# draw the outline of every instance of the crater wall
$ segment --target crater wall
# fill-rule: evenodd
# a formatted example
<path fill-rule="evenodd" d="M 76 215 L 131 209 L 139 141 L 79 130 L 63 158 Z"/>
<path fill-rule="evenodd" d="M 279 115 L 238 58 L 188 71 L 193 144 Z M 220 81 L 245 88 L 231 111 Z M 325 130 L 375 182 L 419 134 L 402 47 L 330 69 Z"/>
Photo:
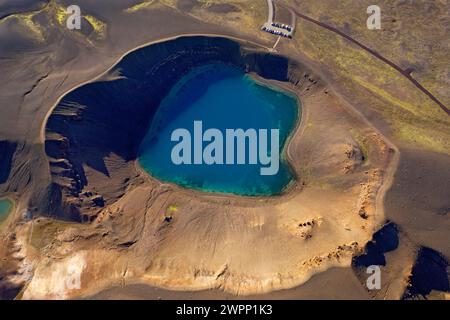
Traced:
<path fill-rule="evenodd" d="M 53 184 L 50 188 L 54 194 L 53 198 L 58 205 L 53 207 L 54 214 L 73 220 L 83 220 L 83 214 L 89 220 L 105 205 L 121 196 L 136 173 L 133 163 L 137 156 L 138 148 L 153 117 L 161 101 L 177 81 L 192 68 L 204 64 L 219 61 L 237 66 L 264 79 L 289 82 L 302 87 L 305 92 L 318 83 L 311 72 L 299 64 L 284 57 L 271 54 L 264 49 L 245 43 L 241 43 L 227 38 L 195 36 L 196 37 L 184 37 L 143 47 L 128 54 L 107 72 L 97 79 L 73 90 L 62 97 L 54 109 L 46 125 L 46 140 L 45 149 L 49 160 Z"/>

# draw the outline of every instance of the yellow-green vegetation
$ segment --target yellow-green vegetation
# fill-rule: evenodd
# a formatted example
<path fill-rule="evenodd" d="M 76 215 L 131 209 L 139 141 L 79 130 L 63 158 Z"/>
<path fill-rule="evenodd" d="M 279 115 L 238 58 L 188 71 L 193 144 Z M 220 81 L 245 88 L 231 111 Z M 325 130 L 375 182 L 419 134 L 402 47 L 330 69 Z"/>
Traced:
<path fill-rule="evenodd" d="M 177 211 L 179 210 L 178 206 L 179 205 L 173 204 L 169 206 L 168 209 L 169 213 L 179 212 Z"/>
<path fill-rule="evenodd" d="M 77 224 L 55 220 L 42 218 L 33 222 L 30 244 L 34 247 L 39 250 L 45 247 L 51 243 L 56 237 L 59 233 L 69 227 L 77 226 Z"/>
<path fill-rule="evenodd" d="M 292 50 L 299 50 L 310 58 L 328 66 L 333 72 L 335 79 L 346 92 L 346 96 L 355 97 L 355 101 L 363 103 L 380 113 L 391 125 L 393 132 L 397 138 L 412 146 L 432 151 L 450 154 L 450 117 L 437 105 L 396 70 L 364 50 L 354 45 L 339 35 L 304 20 L 299 19 L 296 36 L 291 46 Z M 363 21 L 363 28 L 367 17 L 364 11 L 356 18 L 351 15 L 343 17 L 341 11 L 346 8 L 330 9 L 331 13 L 336 13 L 335 19 L 343 19 L 336 25 L 341 26 L 344 21 L 350 24 Z M 330 7 L 324 1 L 308 2 L 309 14 L 313 16 L 323 9 Z M 377 50 L 387 47 L 380 44 L 380 48 L 369 45 Z"/>
<path fill-rule="evenodd" d="M 106 37 L 107 27 L 106 23 L 91 15 L 84 15 L 84 17 L 89 23 L 93 28 L 96 35 L 98 39 L 103 39 Z"/>
<path fill-rule="evenodd" d="M 447 25 L 449 20 L 448 1 L 407 1 L 381 0 L 376 3 L 382 10 L 382 31 L 371 31 L 367 29 L 366 24 L 367 15 L 366 10 L 369 4 L 374 4 L 368 0 L 355 1 L 351 0 L 340 0 L 338 6 L 328 0 L 303 1 L 293 0 L 289 2 L 306 14 L 316 19 L 326 16 L 326 22 L 336 27 L 376 50 L 389 59 L 406 68 L 410 66 L 415 70 L 413 73 L 414 77 L 435 94 L 446 105 L 450 105 L 450 91 L 446 89 L 450 83 L 450 76 L 448 76 L 448 68 L 450 62 Z"/>
<path fill-rule="evenodd" d="M 54 2 L 52 5 L 52 7 L 55 12 L 55 16 L 57 21 L 60 26 L 64 26 L 68 17 L 67 11 L 61 6 Z"/>
<path fill-rule="evenodd" d="M 402 108 L 412 113 L 413 115 L 418 116 L 428 117 L 428 114 L 425 113 L 423 109 L 419 109 L 415 106 L 397 98 L 389 93 L 389 92 L 385 90 L 380 86 L 374 85 L 373 82 L 369 82 L 365 80 L 358 76 L 356 76 L 352 79 L 362 86 L 385 100 L 393 106 L 395 107 Z M 437 108 L 433 108 L 432 112 L 438 109 Z"/>
<path fill-rule="evenodd" d="M 14 19 L 29 31 L 31 31 L 26 33 L 26 34 L 30 35 L 33 39 L 39 42 L 41 42 L 45 41 L 44 29 L 43 28 L 40 24 L 36 23 L 33 19 L 38 12 L 38 11 L 35 12 L 24 13 L 18 14 L 14 14 L 10 16 L 9 16 L 3 21 L 6 21 L 6 19 Z"/>
<path fill-rule="evenodd" d="M 56 1 L 52 1 L 49 6 L 49 11 L 50 15 L 54 16 L 54 18 L 58 24 L 62 27 L 66 27 L 66 22 L 69 16 L 65 7 L 60 4 Z M 106 36 L 107 31 L 107 27 L 106 23 L 92 15 L 83 15 L 83 17 L 92 27 L 95 33 L 95 37 L 99 40 L 104 39 Z"/>
<path fill-rule="evenodd" d="M 68 14 L 65 7 L 60 4 L 56 1 L 51 1 L 48 5 L 39 10 L 27 13 L 13 14 L 5 19 L 15 19 L 23 26 L 32 32 L 28 33 L 36 40 L 40 42 L 45 41 L 45 35 L 46 27 L 34 21 L 35 16 L 40 13 L 45 13 L 49 19 L 51 26 L 54 26 L 55 21 L 61 27 L 65 27 L 68 18 Z M 92 27 L 94 31 L 96 39 L 100 40 L 106 38 L 107 28 L 106 23 L 91 15 L 84 15 L 83 17 Z"/>
<path fill-rule="evenodd" d="M 397 133 L 399 137 L 405 140 L 419 145 L 426 149 L 442 153 L 450 154 L 450 136 L 447 132 L 440 135 L 434 130 L 430 133 L 430 127 L 426 125 L 422 127 L 423 126 L 418 125 L 410 124 L 403 122 L 399 129 Z"/>
<path fill-rule="evenodd" d="M 178 0 L 159 0 L 161 3 L 167 6 L 174 8 L 176 8 Z"/>
<path fill-rule="evenodd" d="M 30 13 L 32 14 L 24 14 L 19 16 L 21 17 L 18 17 L 24 25 L 28 27 L 34 35 L 37 40 L 41 42 L 44 41 L 44 35 L 42 27 L 37 23 L 33 22 L 34 13 Z"/>
<path fill-rule="evenodd" d="M 133 6 L 126 9 L 125 12 L 130 13 L 134 13 L 140 10 L 149 8 L 149 7 L 155 3 L 155 1 L 153 0 L 147 0 L 149 1 L 144 1 L 134 5 Z"/>
<path fill-rule="evenodd" d="M 38 23 L 34 21 L 35 16 L 45 10 L 47 6 L 45 6 L 40 9 L 34 11 L 12 14 L 4 19 L 0 20 L 0 24 L 1 23 L 9 19 L 14 19 L 18 22 L 24 27 L 28 29 L 32 33 L 27 33 L 35 40 L 39 42 L 45 41 L 45 35 L 44 31 L 45 31 L 44 27 Z"/>

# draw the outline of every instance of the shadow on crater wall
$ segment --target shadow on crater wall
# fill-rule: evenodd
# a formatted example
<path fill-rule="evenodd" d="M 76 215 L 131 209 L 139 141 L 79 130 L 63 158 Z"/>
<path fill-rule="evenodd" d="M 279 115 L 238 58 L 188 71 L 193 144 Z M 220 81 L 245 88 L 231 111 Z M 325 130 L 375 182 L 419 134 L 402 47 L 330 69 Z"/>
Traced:
<path fill-rule="evenodd" d="M 93 182 L 89 180 L 86 170 L 93 170 L 108 178 L 115 174 L 107 163 L 111 157 L 115 156 L 114 167 L 124 167 L 128 163 L 136 159 L 139 146 L 161 101 L 179 79 L 193 67 L 212 62 L 220 62 L 234 65 L 248 72 L 253 72 L 266 79 L 291 82 L 297 84 L 311 73 L 283 57 L 257 51 L 257 47 L 243 46 L 237 42 L 226 38 L 196 36 L 198 37 L 182 37 L 172 40 L 147 46 L 130 53 L 97 81 L 83 85 L 64 96 L 53 111 L 46 125 L 46 142 L 45 146 L 55 186 L 61 189 L 61 197 L 78 197 Z M 68 206 L 66 201 L 55 201 L 61 204 L 66 216 L 73 216 L 74 207 L 81 205 L 73 201 Z M 305 81 L 309 87 L 318 82 Z M 108 195 L 105 195 L 105 203 L 108 204 Z M 118 190 L 127 186 L 117 186 Z M 53 194 L 59 194 L 53 188 Z"/>
<path fill-rule="evenodd" d="M 12 159 L 17 146 L 17 144 L 13 142 L 6 141 L 4 140 L 5 141 L 0 141 L 0 184 L 1 184 L 5 183 L 8 179 L 10 174 L 12 162 Z"/>

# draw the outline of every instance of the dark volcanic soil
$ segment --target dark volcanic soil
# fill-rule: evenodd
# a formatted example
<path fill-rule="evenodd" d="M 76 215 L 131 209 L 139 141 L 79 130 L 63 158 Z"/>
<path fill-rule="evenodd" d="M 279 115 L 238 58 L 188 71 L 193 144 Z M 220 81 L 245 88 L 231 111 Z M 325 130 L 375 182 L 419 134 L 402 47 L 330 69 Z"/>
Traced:
<path fill-rule="evenodd" d="M 450 157 L 442 154 L 413 150 L 403 149 L 401 153 L 400 163 L 392 188 L 386 195 L 385 206 L 387 217 L 400 226 L 414 242 L 435 249 L 448 258 L 450 257 L 450 245 L 448 238 L 450 227 L 450 220 L 448 214 L 448 208 L 450 208 Z"/>

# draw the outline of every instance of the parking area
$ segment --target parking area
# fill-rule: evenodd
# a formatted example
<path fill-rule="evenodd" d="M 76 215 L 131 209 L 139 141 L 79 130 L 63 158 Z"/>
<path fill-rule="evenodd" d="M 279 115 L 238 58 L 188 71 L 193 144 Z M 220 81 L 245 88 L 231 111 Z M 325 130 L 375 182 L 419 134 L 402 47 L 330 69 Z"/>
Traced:
<path fill-rule="evenodd" d="M 268 15 L 267 22 L 262 26 L 261 30 L 278 36 L 287 38 L 292 39 L 294 31 L 295 19 L 295 15 L 292 15 L 292 19 L 291 24 L 287 24 L 279 22 L 275 22 L 275 5 L 273 0 L 267 0 L 268 11 Z"/>

